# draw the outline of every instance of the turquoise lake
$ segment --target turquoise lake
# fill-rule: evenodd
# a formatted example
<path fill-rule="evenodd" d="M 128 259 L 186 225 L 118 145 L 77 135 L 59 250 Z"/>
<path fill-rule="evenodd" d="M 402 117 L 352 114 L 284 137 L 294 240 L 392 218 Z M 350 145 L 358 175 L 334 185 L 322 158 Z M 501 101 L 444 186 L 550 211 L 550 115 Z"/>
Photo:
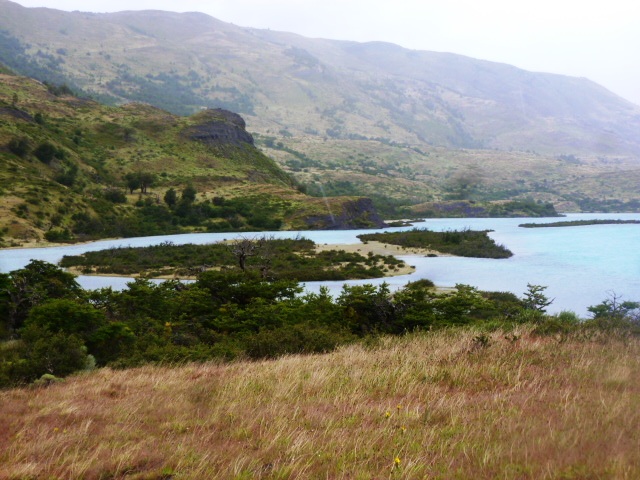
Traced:
<path fill-rule="evenodd" d="M 491 237 L 514 252 L 513 258 L 499 260 L 447 257 L 401 256 L 407 263 L 416 267 L 414 274 L 375 280 L 336 282 L 308 282 L 307 290 L 316 291 L 324 284 L 337 293 L 343 284 L 388 283 L 393 290 L 413 280 L 428 278 L 440 286 L 453 286 L 457 283 L 469 284 L 482 290 L 509 291 L 521 295 L 526 289 L 528 283 L 547 286 L 546 295 L 555 300 L 547 311 L 571 310 L 584 317 L 588 316 L 587 307 L 601 302 L 614 293 L 624 300 L 640 300 L 640 225 L 601 225 L 530 229 L 518 227 L 521 223 L 545 223 L 568 220 L 607 219 L 640 220 L 640 214 L 570 214 L 563 218 L 530 219 L 526 218 L 490 219 L 429 219 L 414 226 L 439 231 L 451 229 L 493 230 Z M 174 235 L 99 241 L 87 244 L 48 248 L 0 250 L 0 272 L 23 268 L 32 258 L 56 263 L 65 255 L 75 255 L 87 251 L 120 246 L 145 246 L 170 241 L 176 244 L 189 243 L 209 243 L 241 236 L 251 238 L 266 234 L 262 232 L 235 234 L 227 233 Z M 357 236 L 370 230 L 348 230 L 341 231 L 265 232 L 277 238 L 291 238 L 301 235 L 323 244 L 359 243 Z M 79 276 L 78 281 L 83 287 L 89 289 L 104 287 L 125 288 L 128 278 Z M 394 231 L 403 229 L 393 228 L 387 230 Z"/>

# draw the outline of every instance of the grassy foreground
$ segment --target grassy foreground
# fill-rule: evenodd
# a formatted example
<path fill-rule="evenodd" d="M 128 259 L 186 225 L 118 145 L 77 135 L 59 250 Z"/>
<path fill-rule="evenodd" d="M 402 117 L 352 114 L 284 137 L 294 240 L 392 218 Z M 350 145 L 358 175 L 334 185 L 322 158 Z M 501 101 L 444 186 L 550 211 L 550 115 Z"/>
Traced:
<path fill-rule="evenodd" d="M 640 340 L 609 337 L 560 339 L 534 336 L 527 326 L 513 332 L 495 332 L 487 336 L 472 329 L 458 329 L 392 338 L 388 336 L 368 345 L 351 345 L 328 355 L 286 357 L 275 361 L 188 365 L 176 368 L 148 367 L 129 370 L 100 369 L 45 388 L 24 388 L 0 392 L 0 479 L 63 478 L 68 479 L 341 478 L 640 478 Z"/>

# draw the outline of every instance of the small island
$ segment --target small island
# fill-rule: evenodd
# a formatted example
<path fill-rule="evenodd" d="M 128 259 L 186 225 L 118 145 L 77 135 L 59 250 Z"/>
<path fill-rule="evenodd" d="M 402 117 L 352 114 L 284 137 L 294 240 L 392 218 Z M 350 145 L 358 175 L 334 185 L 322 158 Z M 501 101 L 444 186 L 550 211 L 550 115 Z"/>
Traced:
<path fill-rule="evenodd" d="M 178 245 L 168 242 L 146 247 L 120 247 L 85 253 L 75 256 L 64 256 L 59 265 L 73 272 L 88 275 L 120 275 L 137 277 L 195 279 L 200 273 L 211 270 L 252 270 L 260 272 L 263 278 L 274 278 L 282 280 L 309 281 L 336 281 L 356 279 L 369 279 L 409 273 L 414 270 L 392 255 L 383 255 L 369 251 L 366 256 L 359 252 L 334 248 L 330 249 L 316 245 L 312 240 L 304 238 L 290 239 L 258 238 L 241 238 L 226 242 L 201 245 L 190 244 Z"/>
<path fill-rule="evenodd" d="M 405 249 L 422 249 L 427 251 L 430 256 L 440 253 L 448 254 L 456 256 L 482 258 L 507 258 L 514 256 L 512 252 L 502 245 L 498 245 L 488 235 L 488 231 L 474 231 L 469 229 L 438 232 L 415 228 L 409 231 L 395 232 L 389 232 L 357 235 L 359 239 L 364 242 L 374 241 L 386 244 L 397 245 Z"/>
<path fill-rule="evenodd" d="M 524 223 L 519 225 L 519 227 L 528 228 L 537 228 L 560 227 L 583 226 L 612 224 L 616 225 L 623 224 L 640 224 L 640 221 L 636 220 L 621 220 L 619 219 L 615 220 L 595 219 L 590 220 L 581 220 L 565 221 L 546 223 Z"/>

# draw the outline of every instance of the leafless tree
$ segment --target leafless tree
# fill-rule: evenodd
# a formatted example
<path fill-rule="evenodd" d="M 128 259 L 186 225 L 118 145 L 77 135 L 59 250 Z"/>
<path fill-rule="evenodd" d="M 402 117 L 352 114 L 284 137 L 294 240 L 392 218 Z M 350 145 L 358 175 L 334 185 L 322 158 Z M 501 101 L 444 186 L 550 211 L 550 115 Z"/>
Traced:
<path fill-rule="evenodd" d="M 229 249 L 236 259 L 239 267 L 244 272 L 247 268 L 247 262 L 250 257 L 259 257 L 258 265 L 262 278 L 268 278 L 271 269 L 271 265 L 274 254 L 272 242 L 275 238 L 271 237 L 264 236 L 252 239 L 244 237 L 240 237 L 234 240 L 229 243 Z"/>

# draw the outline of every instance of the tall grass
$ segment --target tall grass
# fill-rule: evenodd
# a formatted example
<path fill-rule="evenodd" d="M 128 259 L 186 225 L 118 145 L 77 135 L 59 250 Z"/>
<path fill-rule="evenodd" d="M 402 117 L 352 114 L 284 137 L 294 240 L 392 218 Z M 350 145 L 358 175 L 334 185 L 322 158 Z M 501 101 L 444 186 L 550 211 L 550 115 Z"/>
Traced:
<path fill-rule="evenodd" d="M 640 478 L 640 341 L 609 336 L 592 339 L 537 337 L 525 326 L 513 332 L 482 333 L 472 329 L 457 329 L 392 338 L 387 336 L 365 344 L 348 346 L 328 355 L 285 357 L 275 361 L 188 365 L 176 368 L 148 367 L 130 370 L 103 369 L 44 388 L 17 389 L 0 392 L 0 479 L 44 478 L 85 479 L 332 478 L 356 479 L 375 478 Z"/>

